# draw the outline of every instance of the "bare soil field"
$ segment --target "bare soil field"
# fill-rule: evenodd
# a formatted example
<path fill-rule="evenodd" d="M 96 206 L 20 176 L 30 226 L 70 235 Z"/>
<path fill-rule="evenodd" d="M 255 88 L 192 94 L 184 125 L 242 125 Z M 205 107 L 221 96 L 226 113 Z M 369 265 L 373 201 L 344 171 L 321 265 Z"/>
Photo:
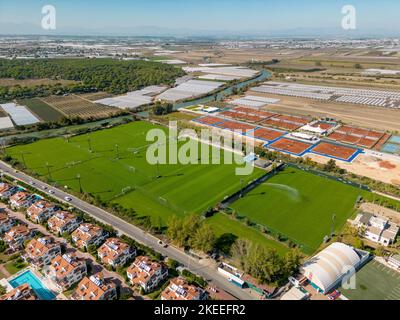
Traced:
<path fill-rule="evenodd" d="M 266 97 L 280 99 L 280 103 L 272 104 L 265 108 L 265 110 L 276 112 L 305 116 L 316 117 L 328 117 L 343 121 L 348 124 L 386 131 L 400 131 L 400 111 L 387 108 L 381 108 L 364 106 L 349 104 L 342 104 L 334 102 L 317 101 L 315 100 L 278 95 L 258 93 L 250 91 L 252 95 L 256 95 Z"/>
<path fill-rule="evenodd" d="M 92 101 L 100 100 L 106 98 L 112 97 L 114 95 L 104 92 L 96 92 L 92 93 L 80 94 L 79 97 Z"/>
<path fill-rule="evenodd" d="M 71 94 L 67 96 L 53 96 L 42 98 L 42 102 L 43 101 L 60 112 L 64 115 L 68 117 L 78 117 L 87 118 L 91 117 L 96 118 L 101 118 L 110 116 L 120 111 L 120 110 L 116 108 L 99 105 L 94 103 L 87 99 L 81 98 L 80 96 Z"/>
<path fill-rule="evenodd" d="M 361 154 L 351 163 L 341 162 L 343 161 L 337 161 L 337 165 L 340 167 L 358 175 L 365 176 L 376 180 L 395 185 L 400 186 L 400 159 L 397 163 L 393 160 L 390 161 L 391 165 L 389 169 L 386 165 L 382 166 L 382 162 L 388 163 L 385 160 L 374 157 L 367 155 Z M 330 159 L 314 154 L 307 154 L 307 157 L 319 163 L 325 164 Z"/>

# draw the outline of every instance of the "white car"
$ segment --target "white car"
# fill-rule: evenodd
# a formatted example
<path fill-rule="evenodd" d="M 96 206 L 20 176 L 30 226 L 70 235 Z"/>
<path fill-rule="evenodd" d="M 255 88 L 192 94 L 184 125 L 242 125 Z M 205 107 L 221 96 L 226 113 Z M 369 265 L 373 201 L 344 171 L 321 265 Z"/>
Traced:
<path fill-rule="evenodd" d="M 35 185 L 35 182 L 31 181 L 30 182 L 29 181 L 30 185 Z"/>
<path fill-rule="evenodd" d="M 56 193 L 52 190 L 49 190 L 50 195 L 51 194 L 52 194 Z"/>
<path fill-rule="evenodd" d="M 73 201 L 72 200 L 72 198 L 67 196 L 64 198 L 64 199 L 69 202 Z"/>

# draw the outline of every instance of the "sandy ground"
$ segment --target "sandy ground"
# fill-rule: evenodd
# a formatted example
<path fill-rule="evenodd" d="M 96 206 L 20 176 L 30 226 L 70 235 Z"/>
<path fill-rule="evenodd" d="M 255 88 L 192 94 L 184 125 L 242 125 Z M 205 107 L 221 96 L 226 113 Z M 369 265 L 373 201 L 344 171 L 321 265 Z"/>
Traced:
<path fill-rule="evenodd" d="M 371 203 L 365 203 L 361 204 L 360 209 L 365 212 L 371 213 L 375 215 L 383 216 L 389 219 L 394 223 L 400 225 L 400 213 L 390 209 Z"/>
<path fill-rule="evenodd" d="M 279 95 L 266 94 L 249 91 L 252 95 L 255 95 L 279 99 L 281 99 L 279 103 L 267 106 L 265 110 L 291 114 L 323 118 L 326 117 L 334 118 L 348 124 L 386 131 L 400 131 L 400 111 L 387 108 L 380 108 L 330 102 L 318 101 L 309 99 L 290 97 Z"/>
<path fill-rule="evenodd" d="M 389 160 L 385 160 L 381 158 L 363 154 L 357 157 L 352 163 L 349 163 L 341 161 L 337 161 L 337 165 L 342 168 L 350 172 L 386 183 L 392 184 L 400 186 L 400 159 L 396 161 L 393 159 Z M 325 164 L 330 159 L 328 158 L 314 154 L 307 154 L 308 157 L 314 161 Z M 390 170 L 388 164 L 388 163 L 390 163 Z"/>

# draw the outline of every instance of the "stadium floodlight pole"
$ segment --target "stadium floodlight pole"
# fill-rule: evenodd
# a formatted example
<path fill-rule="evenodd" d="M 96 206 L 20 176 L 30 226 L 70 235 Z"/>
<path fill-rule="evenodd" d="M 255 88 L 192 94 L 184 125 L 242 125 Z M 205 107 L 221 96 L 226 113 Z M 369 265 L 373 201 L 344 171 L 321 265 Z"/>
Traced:
<path fill-rule="evenodd" d="M 333 237 L 334 233 L 334 232 L 336 217 L 335 212 L 332 216 L 332 220 L 331 233 L 331 237 Z"/>
<path fill-rule="evenodd" d="M 88 142 L 89 148 L 89 152 L 92 153 L 92 148 L 90 135 L 87 140 Z"/>
<path fill-rule="evenodd" d="M 51 173 L 49 168 L 49 164 L 50 163 L 46 162 L 46 166 L 48 174 L 49 179 L 52 180 Z"/>
<path fill-rule="evenodd" d="M 116 149 L 116 159 L 119 159 L 119 145 L 117 144 L 115 145 Z"/>
<path fill-rule="evenodd" d="M 25 168 L 27 168 L 26 165 L 24 154 L 21 150 L 21 155 L 24 167 Z"/>
<path fill-rule="evenodd" d="M 78 180 L 80 193 L 83 193 L 81 182 L 81 176 L 78 172 L 77 177 Z"/>

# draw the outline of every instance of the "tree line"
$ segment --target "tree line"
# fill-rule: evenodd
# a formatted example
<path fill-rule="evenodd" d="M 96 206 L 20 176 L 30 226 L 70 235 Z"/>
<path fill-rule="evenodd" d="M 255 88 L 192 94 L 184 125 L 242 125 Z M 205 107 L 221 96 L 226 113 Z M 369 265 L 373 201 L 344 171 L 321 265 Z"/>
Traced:
<path fill-rule="evenodd" d="M 184 75 L 184 73 L 181 69 L 174 66 L 148 61 L 124 61 L 112 59 L 50 59 L 14 60 L 0 59 L 0 78 L 11 78 L 19 80 L 28 79 L 36 79 L 67 80 L 77 81 L 77 83 L 64 85 L 60 83 L 53 85 L 42 85 L 27 87 L 18 85 L 14 86 L 4 86 L 0 87 L 0 99 L 30 98 L 36 96 L 47 96 L 53 94 L 78 93 L 97 91 L 104 91 L 115 94 L 119 94 L 139 89 L 145 86 L 152 85 L 163 84 L 172 85 L 177 77 Z"/>

